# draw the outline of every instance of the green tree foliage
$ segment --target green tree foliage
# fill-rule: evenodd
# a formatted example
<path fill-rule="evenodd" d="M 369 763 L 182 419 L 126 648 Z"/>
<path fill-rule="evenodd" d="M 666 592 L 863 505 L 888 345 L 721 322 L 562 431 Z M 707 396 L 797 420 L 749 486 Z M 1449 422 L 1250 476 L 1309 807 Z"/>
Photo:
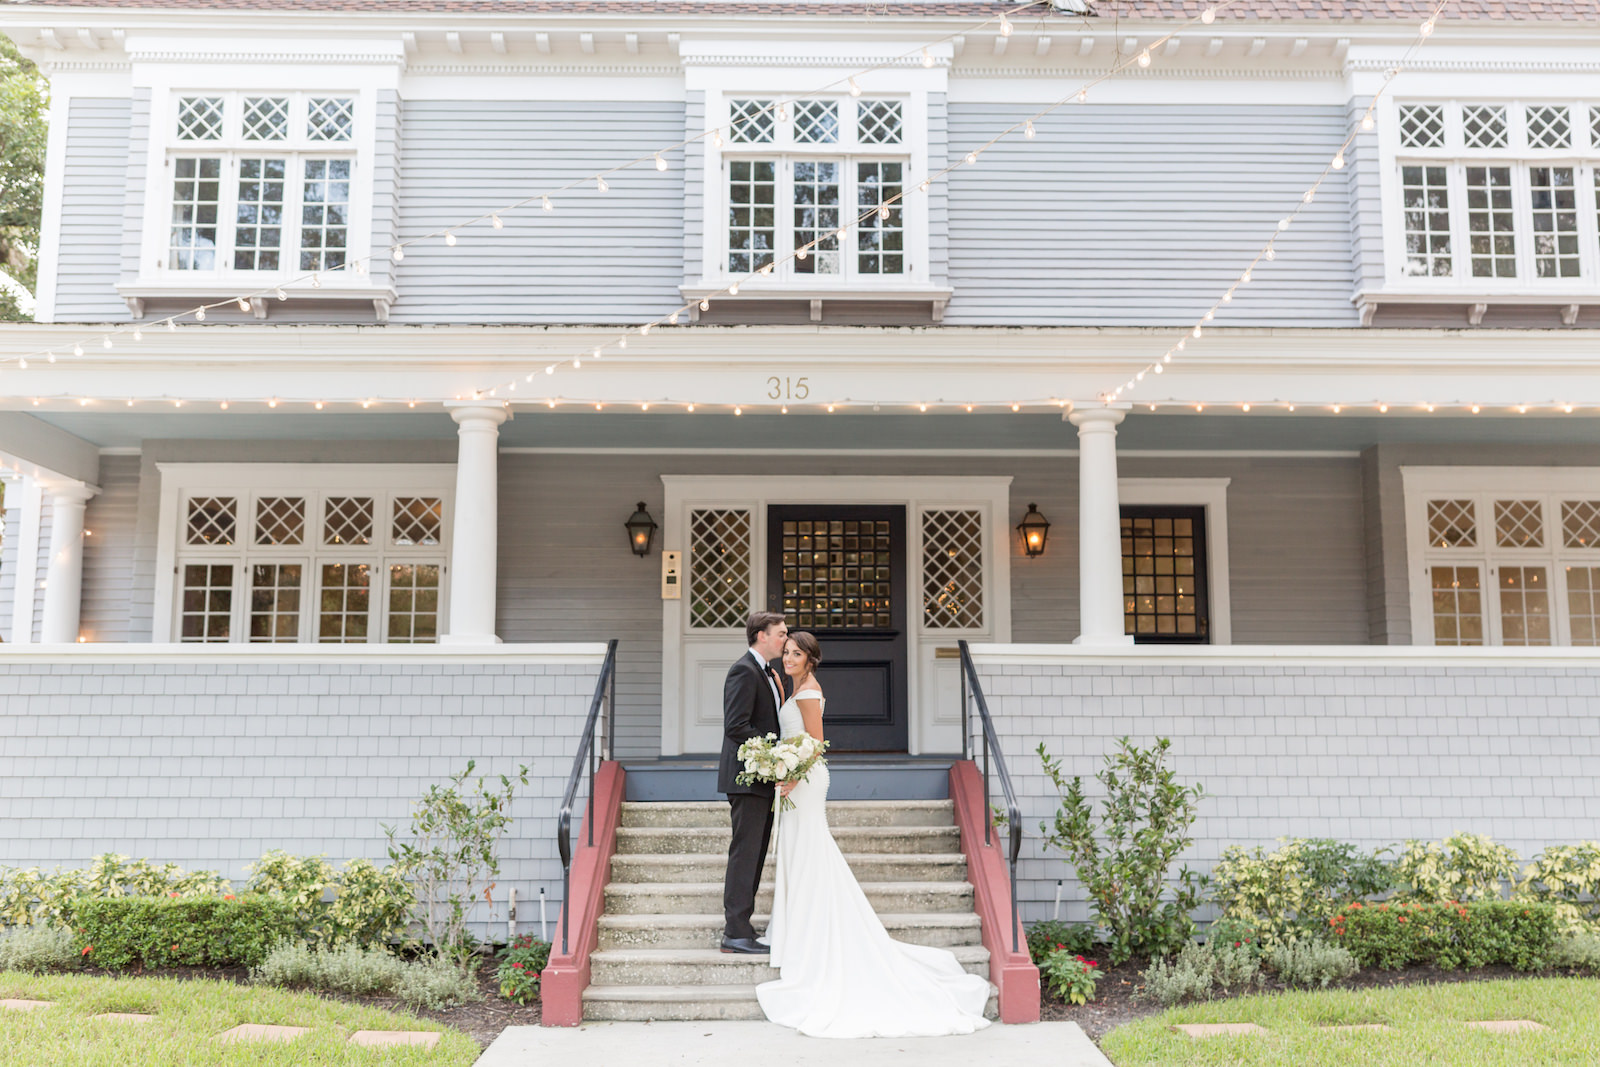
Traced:
<path fill-rule="evenodd" d="M 10 39 L 0 35 L 0 271 L 31 293 L 35 292 L 47 135 L 48 87 L 35 64 L 23 56 Z M 0 288 L 0 321 L 30 320 L 14 290 Z"/>

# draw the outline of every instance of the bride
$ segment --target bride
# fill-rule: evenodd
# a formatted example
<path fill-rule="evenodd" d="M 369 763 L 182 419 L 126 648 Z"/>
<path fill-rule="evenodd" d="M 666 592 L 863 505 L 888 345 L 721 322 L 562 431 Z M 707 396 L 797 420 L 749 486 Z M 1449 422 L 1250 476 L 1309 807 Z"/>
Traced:
<path fill-rule="evenodd" d="M 757 995 L 767 1018 L 811 1036 L 834 1038 L 939 1036 L 970 1033 L 989 1025 L 983 1014 L 989 994 L 988 979 L 966 973 L 950 951 L 893 941 L 876 915 L 829 831 L 825 810 L 829 776 L 825 762 L 819 761 L 804 782 L 796 783 L 788 794 L 796 807 L 781 814 L 775 831 L 777 858 L 774 899 L 768 933 L 771 966 L 779 969 L 781 978 L 757 986 Z M 825 698 L 812 673 L 822 659 L 817 639 L 807 632 L 793 632 L 785 643 L 782 661 L 795 693 L 778 710 L 782 737 L 792 737 L 802 732 L 822 740 Z"/>

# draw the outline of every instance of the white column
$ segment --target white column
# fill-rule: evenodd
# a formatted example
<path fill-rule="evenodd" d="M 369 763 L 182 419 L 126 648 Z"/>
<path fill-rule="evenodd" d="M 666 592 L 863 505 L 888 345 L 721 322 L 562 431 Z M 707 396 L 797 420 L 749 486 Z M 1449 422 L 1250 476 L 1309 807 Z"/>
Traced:
<path fill-rule="evenodd" d="M 1067 416 L 1079 431 L 1079 551 L 1080 573 L 1080 633 L 1074 644 L 1108 647 L 1132 645 L 1133 636 L 1125 634 L 1122 588 L 1120 518 L 1115 440 L 1118 426 L 1125 417 L 1127 407 L 1098 405 L 1078 407 Z"/>
<path fill-rule="evenodd" d="M 78 640 L 82 589 L 83 532 L 86 503 L 99 490 L 79 482 L 49 481 L 42 484 L 43 493 L 49 500 L 51 511 L 51 527 L 41 623 L 41 643 L 74 643 Z"/>
<path fill-rule="evenodd" d="M 440 637 L 440 644 L 492 644 L 500 642 L 495 632 L 498 535 L 498 431 L 510 414 L 501 402 L 448 402 L 449 412 L 458 425 L 458 457 L 451 553 L 448 631 Z"/>

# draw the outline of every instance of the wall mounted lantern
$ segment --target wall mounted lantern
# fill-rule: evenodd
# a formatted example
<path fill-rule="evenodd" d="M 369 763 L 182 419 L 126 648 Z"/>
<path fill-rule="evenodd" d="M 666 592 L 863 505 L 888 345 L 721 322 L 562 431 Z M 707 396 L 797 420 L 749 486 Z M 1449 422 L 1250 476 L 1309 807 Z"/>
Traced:
<path fill-rule="evenodd" d="M 625 524 L 629 537 L 631 550 L 637 557 L 646 557 L 649 553 L 654 533 L 658 527 L 656 523 L 646 510 L 645 502 L 639 502 L 636 511 Z"/>
<path fill-rule="evenodd" d="M 1045 549 L 1050 523 L 1038 512 L 1036 504 L 1030 503 L 1027 513 L 1017 527 L 1025 553 L 1029 558 L 1041 556 Z"/>

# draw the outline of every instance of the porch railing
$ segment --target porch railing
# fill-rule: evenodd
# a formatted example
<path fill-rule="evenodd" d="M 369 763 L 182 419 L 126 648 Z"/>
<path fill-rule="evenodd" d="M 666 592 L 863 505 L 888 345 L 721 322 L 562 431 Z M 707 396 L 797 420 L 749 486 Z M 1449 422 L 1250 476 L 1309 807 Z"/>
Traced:
<path fill-rule="evenodd" d="M 594 847 L 594 778 L 600 759 L 614 760 L 615 679 L 618 639 L 610 639 L 596 684 L 585 726 L 578 745 L 558 816 L 557 845 L 563 871 L 563 885 L 561 923 L 563 956 L 569 952 L 568 931 L 570 915 L 570 882 L 572 855 L 571 820 L 574 801 L 587 761 L 588 769 L 588 809 L 584 819 L 589 846 Z M 600 756 L 602 740 L 604 744 L 604 756 Z"/>
<path fill-rule="evenodd" d="M 1017 894 L 1017 864 L 1020 853 L 1022 837 L 1021 815 L 1015 792 L 984 694 L 971 656 L 968 642 L 958 641 L 962 682 L 962 702 L 963 759 L 974 759 L 973 732 L 971 726 L 972 712 L 975 708 L 981 725 L 982 749 L 981 771 L 983 784 L 985 847 L 992 842 L 991 795 L 991 759 L 1005 799 L 1009 846 L 1008 855 L 1012 942 L 1012 952 L 1020 951 Z"/>

